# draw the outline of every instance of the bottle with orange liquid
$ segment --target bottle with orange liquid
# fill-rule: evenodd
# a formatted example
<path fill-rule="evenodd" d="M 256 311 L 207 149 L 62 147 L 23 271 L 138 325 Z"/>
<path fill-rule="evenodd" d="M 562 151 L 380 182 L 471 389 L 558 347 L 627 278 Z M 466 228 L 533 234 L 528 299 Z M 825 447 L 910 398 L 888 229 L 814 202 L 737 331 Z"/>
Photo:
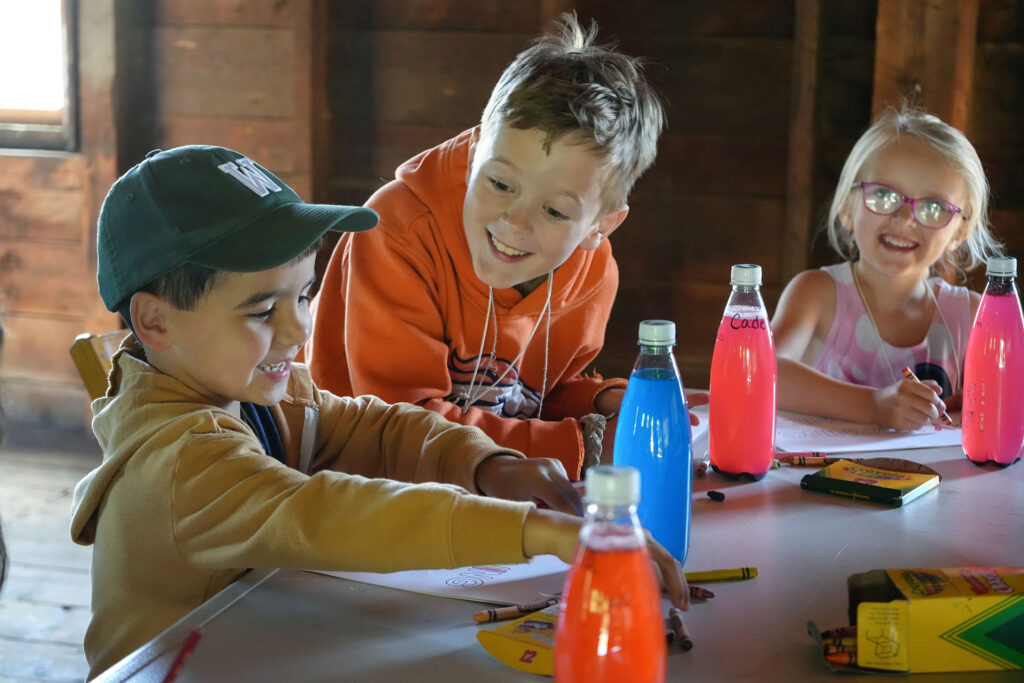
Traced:
<path fill-rule="evenodd" d="M 976 315 L 968 340 L 965 359 L 962 422 L 962 444 L 966 456 L 978 465 L 990 462 L 1006 466 L 1020 460 L 1024 444 L 1024 332 L 1024 319 L 1014 279 L 1016 275 L 1016 258 L 998 257 L 989 260 L 987 268 L 988 282 Z"/>
<path fill-rule="evenodd" d="M 601 465 L 588 468 L 586 476 L 586 515 L 580 534 L 580 541 L 563 589 L 556 631 L 554 678 L 560 683 L 609 683 L 623 681 L 661 682 L 665 680 L 666 658 L 666 638 L 660 599 L 660 590 L 646 545 L 645 536 L 636 514 L 636 504 L 640 497 L 640 475 L 635 468 Z"/>
<path fill-rule="evenodd" d="M 713 352 L 710 380 L 709 435 L 710 464 L 718 472 L 730 478 L 746 477 L 755 480 L 763 478 L 774 462 L 777 368 L 774 347 L 766 310 L 759 289 L 761 282 L 761 267 L 753 264 L 740 264 L 732 266 L 731 275 L 732 290 L 719 328 Z"/>

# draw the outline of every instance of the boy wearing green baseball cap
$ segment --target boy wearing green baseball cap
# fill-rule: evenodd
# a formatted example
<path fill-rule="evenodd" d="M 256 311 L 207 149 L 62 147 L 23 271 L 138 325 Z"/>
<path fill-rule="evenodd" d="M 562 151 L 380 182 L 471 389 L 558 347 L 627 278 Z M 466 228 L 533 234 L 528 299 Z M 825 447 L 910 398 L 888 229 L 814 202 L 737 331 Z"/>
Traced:
<path fill-rule="evenodd" d="M 84 643 L 92 677 L 146 642 L 252 567 L 387 571 L 523 561 L 534 554 L 553 553 L 570 560 L 579 530 L 579 497 L 554 461 L 533 461 L 496 445 L 479 430 L 449 423 L 435 413 L 408 404 L 388 405 L 373 397 L 343 398 L 318 389 L 295 357 L 310 333 L 309 292 L 314 280 L 314 251 L 325 231 L 363 231 L 376 225 L 378 215 L 366 208 L 306 204 L 276 176 L 239 153 L 219 147 L 189 146 L 150 154 L 113 185 L 101 210 L 98 227 L 98 284 L 106 308 L 120 312 L 131 330 L 114 359 L 106 395 L 93 403 L 93 429 L 104 450 L 103 463 L 78 483 L 73 502 L 71 533 L 77 544 L 93 544 L 92 615 Z M 655 550 L 676 602 L 684 600 L 680 566 Z"/>

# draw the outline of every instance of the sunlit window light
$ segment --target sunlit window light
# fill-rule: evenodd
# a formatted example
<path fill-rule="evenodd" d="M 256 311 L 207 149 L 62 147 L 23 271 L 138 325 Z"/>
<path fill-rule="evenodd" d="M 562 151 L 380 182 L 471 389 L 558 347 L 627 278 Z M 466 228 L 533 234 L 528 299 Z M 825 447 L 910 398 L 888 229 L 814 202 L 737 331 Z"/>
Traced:
<path fill-rule="evenodd" d="M 66 77 L 65 51 L 63 36 L 61 0 L 0 0 L 0 75 L 0 110 L 8 114 L 19 111 L 40 112 L 59 112 L 65 107 Z"/>

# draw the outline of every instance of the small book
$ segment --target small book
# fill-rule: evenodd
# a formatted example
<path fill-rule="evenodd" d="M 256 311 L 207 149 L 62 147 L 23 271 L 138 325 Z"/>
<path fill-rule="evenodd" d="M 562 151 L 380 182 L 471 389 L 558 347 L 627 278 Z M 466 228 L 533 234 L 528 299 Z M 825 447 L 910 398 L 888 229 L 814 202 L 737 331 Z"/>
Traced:
<path fill-rule="evenodd" d="M 940 475 L 929 468 L 916 464 L 914 472 L 903 471 L 842 459 L 802 478 L 801 489 L 815 491 L 883 504 L 893 507 L 900 507 L 939 485 Z"/>

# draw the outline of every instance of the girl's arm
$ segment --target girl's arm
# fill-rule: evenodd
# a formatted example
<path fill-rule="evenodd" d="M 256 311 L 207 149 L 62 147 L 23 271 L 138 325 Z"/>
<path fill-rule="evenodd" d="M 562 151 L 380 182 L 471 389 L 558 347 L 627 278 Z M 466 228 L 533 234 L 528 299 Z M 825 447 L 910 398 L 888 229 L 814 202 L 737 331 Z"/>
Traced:
<path fill-rule="evenodd" d="M 873 390 L 833 379 L 804 363 L 803 359 L 813 340 L 824 340 L 831 326 L 835 311 L 835 283 L 828 274 L 819 270 L 809 270 L 799 274 L 790 281 L 780 297 L 771 325 L 778 363 L 778 407 L 784 410 L 825 417 L 832 417 L 864 422 L 873 422 Z"/>
<path fill-rule="evenodd" d="M 916 429 L 938 418 L 945 406 L 933 388 L 934 383 L 924 384 L 904 379 L 886 387 L 878 388 L 856 385 L 832 378 L 805 364 L 802 360 L 812 340 L 824 340 L 831 326 L 835 311 L 835 286 L 830 276 L 822 271 L 805 271 L 794 278 L 783 291 L 771 323 L 778 363 L 778 405 L 780 409 L 811 415 L 875 424 L 897 429 Z"/>

